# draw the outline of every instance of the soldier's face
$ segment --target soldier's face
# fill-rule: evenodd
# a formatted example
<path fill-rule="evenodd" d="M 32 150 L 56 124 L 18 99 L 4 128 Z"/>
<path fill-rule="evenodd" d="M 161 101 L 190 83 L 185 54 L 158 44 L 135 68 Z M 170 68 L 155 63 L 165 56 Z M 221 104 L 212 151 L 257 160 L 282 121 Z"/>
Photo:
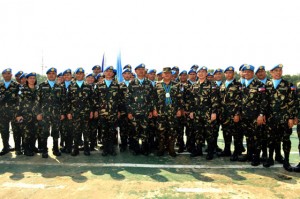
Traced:
<path fill-rule="evenodd" d="M 11 80 L 12 76 L 13 75 L 9 72 L 6 72 L 2 74 L 3 78 L 6 82 Z"/>
<path fill-rule="evenodd" d="M 243 71 L 239 71 L 240 76 L 243 78 L 245 78 L 245 72 Z"/>
<path fill-rule="evenodd" d="M 91 76 L 87 77 L 86 80 L 87 84 L 93 84 L 95 80 L 95 78 Z"/>
<path fill-rule="evenodd" d="M 28 80 L 26 78 L 22 78 L 21 80 L 20 78 L 20 82 L 22 85 L 26 84 L 26 80 Z"/>
<path fill-rule="evenodd" d="M 277 68 L 271 71 L 270 72 L 271 75 L 273 79 L 278 80 L 276 79 L 281 79 L 283 71 L 282 72 L 282 68 Z"/>
<path fill-rule="evenodd" d="M 167 81 L 170 81 L 172 78 L 172 73 L 170 72 L 164 72 L 163 75 L 163 79 Z"/>
<path fill-rule="evenodd" d="M 145 69 L 143 68 L 139 68 L 135 70 L 136 73 L 138 77 L 142 78 L 145 77 Z"/>
<path fill-rule="evenodd" d="M 214 77 L 212 76 L 207 76 L 207 80 L 209 81 L 213 81 L 214 79 Z"/>
<path fill-rule="evenodd" d="M 227 71 L 226 70 L 225 75 L 226 80 L 232 80 L 234 77 L 234 71 Z"/>
<path fill-rule="evenodd" d="M 158 82 L 159 81 L 161 81 L 163 79 L 162 76 L 163 75 L 157 75 Z"/>
<path fill-rule="evenodd" d="M 217 81 L 221 81 L 222 79 L 222 73 L 220 72 L 218 72 L 214 74 L 214 80 Z"/>
<path fill-rule="evenodd" d="M 205 70 L 200 70 L 197 74 L 198 78 L 201 79 L 205 79 L 207 76 L 207 71 Z"/>
<path fill-rule="evenodd" d="M 15 80 L 20 83 L 21 82 L 20 77 L 22 75 L 19 75 L 14 77 L 17 79 Z"/>
<path fill-rule="evenodd" d="M 67 73 L 63 75 L 64 80 L 67 81 L 71 81 L 72 80 L 72 76 L 71 73 Z"/>
<path fill-rule="evenodd" d="M 58 76 L 60 77 L 57 77 L 57 82 L 58 84 L 63 82 L 64 81 L 62 76 Z"/>
<path fill-rule="evenodd" d="M 254 76 L 254 72 L 250 70 L 246 70 L 244 71 L 245 77 L 244 78 L 248 80 L 252 79 Z"/>
<path fill-rule="evenodd" d="M 55 80 L 57 76 L 56 72 L 52 72 L 52 71 L 48 73 L 47 76 L 48 80 L 52 81 L 56 81 Z"/>
<path fill-rule="evenodd" d="M 265 70 L 259 70 L 256 74 L 257 78 L 261 80 L 265 79 L 267 75 Z"/>
<path fill-rule="evenodd" d="M 129 81 L 131 77 L 131 73 L 130 72 L 126 72 L 122 74 L 123 77 L 125 81 Z"/>
<path fill-rule="evenodd" d="M 110 79 L 112 79 L 114 75 L 113 70 L 107 69 L 109 70 L 107 70 L 104 72 L 105 78 Z"/>
<path fill-rule="evenodd" d="M 148 79 L 152 81 L 154 81 L 156 76 L 156 74 L 154 73 L 149 73 L 148 75 Z"/>
<path fill-rule="evenodd" d="M 181 82 L 186 82 L 188 77 L 187 74 L 183 73 L 179 76 Z"/>
<path fill-rule="evenodd" d="M 82 81 L 83 79 L 84 81 L 85 74 L 83 72 L 80 72 L 76 73 L 76 80 Z"/>
<path fill-rule="evenodd" d="M 97 74 L 101 73 L 101 69 L 97 67 L 97 68 L 94 69 L 93 72 L 94 73 L 97 75 Z"/>
<path fill-rule="evenodd" d="M 192 81 L 196 81 L 196 73 L 192 72 L 194 73 L 190 73 L 189 75 L 189 79 Z"/>
<path fill-rule="evenodd" d="M 36 77 L 35 76 L 31 76 L 27 78 L 28 85 L 35 85 L 36 79 Z"/>

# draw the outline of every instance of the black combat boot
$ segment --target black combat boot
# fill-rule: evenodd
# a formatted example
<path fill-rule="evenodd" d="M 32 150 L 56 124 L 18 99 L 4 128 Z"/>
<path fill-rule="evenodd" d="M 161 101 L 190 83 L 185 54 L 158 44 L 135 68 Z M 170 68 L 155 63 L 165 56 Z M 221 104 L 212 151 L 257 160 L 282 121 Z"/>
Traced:
<path fill-rule="evenodd" d="M 212 143 L 208 143 L 207 153 L 206 160 L 212 160 L 214 156 L 214 146 L 213 148 Z"/>
<path fill-rule="evenodd" d="M 57 156 L 61 156 L 61 153 L 58 146 L 58 140 L 53 140 L 53 147 L 52 152 L 53 150 L 53 155 Z"/>
<path fill-rule="evenodd" d="M 47 139 L 45 140 L 41 140 L 42 145 L 41 143 L 42 147 L 42 158 L 48 158 L 48 152 L 47 143 Z"/>
<path fill-rule="evenodd" d="M 265 167 L 269 167 L 274 165 L 274 161 L 273 157 L 274 153 L 274 149 L 273 146 L 269 146 L 269 157 L 266 161 L 266 162 L 263 163 L 264 168 Z"/>
<path fill-rule="evenodd" d="M 291 172 L 294 170 L 292 166 L 290 165 L 289 160 L 289 154 L 290 153 L 286 152 L 283 154 L 285 155 L 283 165 L 283 167 L 286 171 Z"/>
<path fill-rule="evenodd" d="M 84 155 L 89 156 L 90 156 L 90 151 L 89 142 L 85 141 L 84 142 Z"/>
<path fill-rule="evenodd" d="M 74 147 L 71 153 L 71 156 L 75 156 L 79 155 L 79 150 L 78 141 L 74 140 Z"/>
<path fill-rule="evenodd" d="M 142 144 L 141 153 L 146 156 L 150 155 L 149 154 L 149 143 L 147 141 L 143 141 Z"/>
<path fill-rule="evenodd" d="M 231 155 L 230 144 L 225 144 L 224 150 L 220 153 L 218 155 L 221 157 L 230 157 Z"/>
<path fill-rule="evenodd" d="M 168 148 L 168 152 L 171 157 L 176 157 L 177 155 L 174 148 L 175 146 L 175 140 L 171 140 L 173 139 L 169 140 Z"/>
<path fill-rule="evenodd" d="M 190 155 L 190 157 L 194 157 L 201 156 L 203 155 L 202 146 L 202 144 L 201 143 L 197 144 L 194 148 L 194 149 Z"/>
<path fill-rule="evenodd" d="M 122 136 L 121 138 L 120 151 L 121 152 L 125 152 L 127 148 L 127 137 L 126 136 Z"/>
<path fill-rule="evenodd" d="M 279 162 L 277 163 L 283 164 L 284 162 L 284 158 L 281 154 L 281 147 L 280 143 L 277 143 L 275 146 L 275 161 Z"/>
<path fill-rule="evenodd" d="M 15 137 L 14 135 L 15 149 L 15 154 L 18 155 L 22 155 L 23 154 L 21 150 L 21 136 L 17 135 Z"/>

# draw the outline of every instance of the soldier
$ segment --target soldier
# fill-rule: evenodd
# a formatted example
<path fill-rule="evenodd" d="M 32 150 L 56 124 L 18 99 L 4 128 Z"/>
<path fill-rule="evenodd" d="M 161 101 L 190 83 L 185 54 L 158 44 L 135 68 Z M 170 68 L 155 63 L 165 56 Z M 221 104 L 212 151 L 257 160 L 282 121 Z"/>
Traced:
<path fill-rule="evenodd" d="M 129 86 L 131 74 L 131 70 L 130 68 L 126 68 L 124 67 L 122 74 L 124 81 L 120 83 L 119 82 L 120 90 L 120 102 L 119 107 L 120 113 L 120 117 L 118 121 L 120 129 L 121 144 L 120 145 L 120 152 L 122 152 L 126 151 L 128 144 L 128 139 L 131 140 L 133 139 L 130 137 L 129 137 L 131 129 L 127 115 L 128 115 L 126 108 L 126 95 L 128 86 Z"/>
<path fill-rule="evenodd" d="M 57 76 L 57 80 L 55 81 L 59 84 L 62 84 L 64 80 L 62 71 L 61 74 L 60 72 Z"/>
<path fill-rule="evenodd" d="M 16 107 L 18 102 L 19 84 L 16 82 L 12 80 L 12 69 L 8 68 L 4 70 L 3 69 L 2 76 L 4 80 L 5 81 L 0 83 L 0 112 L 2 113 L 2 117 L 0 123 L 0 130 L 3 144 L 3 148 L 1 152 L 0 151 L 0 156 L 7 154 L 10 150 L 9 141 L 9 123 L 11 123 L 13 128 L 15 147 L 16 155 L 20 155 L 22 154 L 21 149 L 21 139 L 20 132 L 14 131 L 15 121 L 16 123 L 15 116 L 15 111 L 16 111 L 15 107 Z"/>
<path fill-rule="evenodd" d="M 156 74 L 157 76 L 157 81 L 162 81 L 163 77 L 162 79 L 162 71 L 161 71 Z"/>
<path fill-rule="evenodd" d="M 53 153 L 56 157 L 61 155 L 60 151 L 58 147 L 59 132 L 60 122 L 65 118 L 66 112 L 66 89 L 60 84 L 56 83 L 57 72 L 56 68 L 51 68 L 46 71 L 47 76 L 47 80 L 39 85 L 38 91 L 37 104 L 36 110 L 38 123 L 41 130 L 40 134 L 38 135 L 41 141 L 42 149 L 42 158 L 48 158 L 47 140 L 50 134 L 50 127 L 51 129 L 51 135 L 53 138 Z"/>
<path fill-rule="evenodd" d="M 114 73 L 114 68 L 111 66 L 109 66 L 104 69 L 105 78 L 103 83 L 97 83 L 95 90 L 95 99 L 94 103 L 96 106 L 96 111 L 95 115 L 97 118 L 99 114 L 99 124 L 101 124 L 100 129 L 102 136 L 103 145 L 103 149 L 102 156 L 106 156 L 109 154 L 115 156 L 116 154 L 114 147 L 115 132 L 115 128 L 118 119 L 120 115 L 119 108 L 121 97 L 120 92 L 120 88 L 116 80 L 113 79 Z"/>
<path fill-rule="evenodd" d="M 61 145 L 60 143 L 61 147 L 62 145 L 61 152 L 66 153 L 71 153 L 72 149 L 73 139 L 72 141 L 73 126 L 72 121 L 67 118 L 67 115 L 65 115 L 64 120 L 61 121 L 61 132 L 60 130 L 61 136 Z M 66 90 L 67 95 L 70 90 L 70 86 L 72 81 L 72 71 L 71 69 L 67 69 L 62 73 L 63 77 L 62 81 L 62 85 Z M 64 145 L 65 143 L 65 147 Z"/>
<path fill-rule="evenodd" d="M 153 116 L 157 117 L 159 140 L 159 149 L 157 155 L 160 156 L 164 155 L 165 143 L 167 143 L 168 152 L 170 156 L 175 157 L 176 153 L 174 149 L 175 140 L 177 132 L 178 119 L 181 115 L 182 105 L 182 96 L 180 90 L 179 84 L 174 81 L 171 81 L 172 77 L 172 71 L 170 67 L 163 68 L 163 81 L 157 83 L 155 96 L 157 96 L 157 101 L 154 106 Z"/>
<path fill-rule="evenodd" d="M 37 99 L 37 87 L 36 72 L 32 72 L 26 75 L 27 82 L 24 86 L 22 90 L 19 94 L 19 100 L 17 108 L 16 117 L 17 122 L 20 124 L 20 128 L 22 133 L 23 141 L 24 155 L 28 156 L 32 156 L 34 155 L 35 145 L 35 136 L 37 132 L 37 123 L 35 110 L 31 107 L 36 107 Z"/>
<path fill-rule="evenodd" d="M 296 104 L 297 104 L 296 106 L 298 110 L 298 114 L 294 121 L 294 125 L 297 125 L 297 132 L 299 141 L 298 145 L 299 157 L 300 155 L 300 119 L 299 121 L 300 115 L 300 108 L 299 104 L 300 96 L 300 83 L 297 83 L 297 89 Z M 293 170 L 296 172 L 300 172 L 300 161 L 297 166 L 295 166 Z"/>
<path fill-rule="evenodd" d="M 214 77 L 213 73 L 209 72 L 207 75 L 207 80 L 210 81 L 214 81 Z"/>
<path fill-rule="evenodd" d="M 243 86 L 245 82 L 245 74 L 243 70 L 242 70 L 244 66 L 247 66 L 247 64 L 242 64 L 239 68 L 239 71 L 240 79 L 239 81 Z"/>
<path fill-rule="evenodd" d="M 100 65 L 96 65 L 92 67 L 93 72 L 95 75 L 96 76 L 102 72 L 101 70 L 101 66 Z"/>
<path fill-rule="evenodd" d="M 221 156 L 231 156 L 230 161 L 237 161 L 239 156 L 242 152 L 240 147 L 242 144 L 242 140 L 239 132 L 237 126 L 239 125 L 241 109 L 242 91 L 241 93 L 242 87 L 241 83 L 235 80 L 234 75 L 234 67 L 230 66 L 224 70 L 225 78 L 226 80 L 224 84 L 220 84 L 220 103 L 221 107 L 220 108 L 221 112 L 220 115 L 220 119 L 222 127 L 225 146 L 224 150 L 221 154 Z M 231 154 L 230 145 L 231 147 L 232 137 L 234 138 L 234 151 L 232 155 Z"/>
<path fill-rule="evenodd" d="M 194 120 L 195 129 L 194 130 L 194 139 L 193 143 L 196 143 L 196 148 L 194 147 L 190 157 L 201 156 L 202 154 L 202 146 L 205 141 L 204 137 L 206 138 L 208 146 L 206 159 L 209 160 L 213 159 L 214 149 L 215 148 L 214 143 L 214 138 L 212 128 L 214 124 L 217 117 L 217 112 L 219 104 L 218 103 L 219 99 L 219 95 L 215 85 L 211 82 L 207 80 L 206 75 L 207 77 L 207 67 L 203 66 L 197 70 L 197 75 L 199 79 L 196 83 L 192 85 L 191 92 L 191 96 L 188 103 L 190 104 L 190 118 Z"/>
<path fill-rule="evenodd" d="M 154 101 L 154 91 L 153 87 L 151 83 L 148 79 L 145 79 L 145 65 L 140 63 L 135 69 L 136 75 L 137 73 L 137 78 L 131 81 L 128 87 L 128 91 L 126 97 L 126 106 L 128 113 L 128 117 L 133 127 L 133 136 L 132 134 L 133 142 L 133 155 L 138 155 L 140 152 L 139 140 L 141 137 L 142 143 L 142 152 L 145 156 L 149 154 L 148 141 L 149 135 L 148 137 L 147 131 L 149 120 L 149 118 L 152 118 L 153 105 Z"/>
<path fill-rule="evenodd" d="M 93 96 L 93 90 L 92 86 L 84 82 L 85 75 L 84 73 L 84 69 L 80 67 L 75 70 L 76 81 L 71 82 L 67 95 L 68 101 L 67 116 L 69 120 L 72 120 L 73 128 L 73 132 L 72 136 L 74 144 L 74 147 L 71 154 L 73 156 L 77 156 L 79 153 L 79 143 L 83 135 L 84 141 L 84 155 L 88 156 L 90 155 L 89 138 L 90 140 L 89 130 L 88 123 L 89 125 L 89 120 L 93 118 L 94 112 L 94 106 L 92 98 Z"/>
<path fill-rule="evenodd" d="M 245 75 L 245 83 L 242 89 L 242 104 L 241 121 L 242 129 L 244 130 L 247 144 L 247 154 L 241 157 L 239 157 L 239 161 L 251 161 L 251 166 L 258 166 L 260 163 L 259 155 L 261 150 L 261 146 L 262 132 L 258 130 L 258 126 L 262 125 L 265 121 L 265 114 L 266 110 L 267 102 L 265 98 L 265 87 L 261 82 L 254 78 L 254 66 L 250 65 L 245 65 L 242 70 Z"/>
<path fill-rule="evenodd" d="M 20 79 L 20 85 L 25 85 L 27 80 L 26 75 L 28 74 L 24 73 L 19 77 Z"/>
<path fill-rule="evenodd" d="M 174 66 L 173 68 L 172 66 L 172 72 L 173 72 L 175 73 L 171 75 L 173 76 L 175 82 L 179 82 L 179 79 L 178 74 L 179 76 L 179 71 L 180 71 L 178 66 Z"/>
<path fill-rule="evenodd" d="M 283 79 L 282 78 L 282 71 L 283 65 L 279 64 L 272 68 L 271 68 L 270 72 L 273 80 L 266 82 L 267 99 L 268 103 L 267 116 L 268 147 L 269 147 L 269 158 L 264 164 L 265 168 L 274 165 L 274 161 L 273 156 L 275 147 L 282 144 L 283 142 L 284 160 L 283 166 L 285 170 L 290 171 L 294 171 L 289 162 L 289 158 L 291 147 L 290 135 L 292 134 L 292 128 L 294 124 L 294 120 L 297 116 L 296 101 L 295 93 L 296 89 L 293 84 Z"/>
<path fill-rule="evenodd" d="M 189 69 L 188 76 L 188 81 L 191 82 L 189 83 L 193 85 L 194 84 L 197 82 L 197 71 L 193 69 L 191 69 L 190 71 Z"/>
<path fill-rule="evenodd" d="M 25 74 L 24 73 L 23 71 L 19 71 L 15 74 L 15 78 L 18 83 L 21 84 L 21 80 L 20 79 L 21 75 Z"/>

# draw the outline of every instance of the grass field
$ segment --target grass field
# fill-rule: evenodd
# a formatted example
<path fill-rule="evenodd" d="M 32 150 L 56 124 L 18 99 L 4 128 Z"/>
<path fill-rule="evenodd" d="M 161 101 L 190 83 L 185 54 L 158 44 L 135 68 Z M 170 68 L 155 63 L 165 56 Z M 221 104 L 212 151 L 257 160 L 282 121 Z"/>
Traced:
<path fill-rule="evenodd" d="M 183 153 L 174 158 L 168 156 L 158 157 L 152 154 L 148 157 L 142 156 L 133 156 L 128 152 L 120 153 L 115 157 L 102 157 L 100 151 L 94 151 L 90 157 L 84 156 L 82 152 L 77 158 L 64 154 L 60 157 L 54 157 L 50 151 L 50 158 L 43 160 L 39 154 L 33 157 L 17 156 L 12 152 L 0 158 L 1 169 L 0 174 L 0 198 L 123 198 L 300 198 L 300 174 L 287 172 L 278 164 L 271 168 L 253 167 L 248 163 L 230 162 L 228 158 L 216 158 L 211 161 L 206 161 L 205 157 L 190 158 L 188 153 Z M 292 145 L 291 164 L 297 164 L 300 159 L 298 153 L 298 139 L 295 131 L 292 136 Z M 223 146 L 221 136 L 218 145 Z"/>

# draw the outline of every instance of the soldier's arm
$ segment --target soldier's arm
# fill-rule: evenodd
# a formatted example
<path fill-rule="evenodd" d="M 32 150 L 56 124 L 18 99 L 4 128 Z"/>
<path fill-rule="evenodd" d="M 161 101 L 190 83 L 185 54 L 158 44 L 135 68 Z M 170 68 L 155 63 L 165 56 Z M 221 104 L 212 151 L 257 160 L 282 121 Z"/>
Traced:
<path fill-rule="evenodd" d="M 132 98 L 134 97 L 132 96 L 133 92 L 131 83 L 129 83 L 128 90 L 126 94 L 126 108 L 128 112 L 128 114 L 132 114 L 133 113 L 133 109 L 131 105 L 132 105 L 133 101 Z"/>
<path fill-rule="evenodd" d="M 291 83 L 289 83 L 289 89 L 287 101 L 288 109 L 289 119 L 295 119 L 293 118 L 297 117 L 298 113 L 298 107 L 296 107 L 297 103 L 296 91 L 296 87 Z"/>

